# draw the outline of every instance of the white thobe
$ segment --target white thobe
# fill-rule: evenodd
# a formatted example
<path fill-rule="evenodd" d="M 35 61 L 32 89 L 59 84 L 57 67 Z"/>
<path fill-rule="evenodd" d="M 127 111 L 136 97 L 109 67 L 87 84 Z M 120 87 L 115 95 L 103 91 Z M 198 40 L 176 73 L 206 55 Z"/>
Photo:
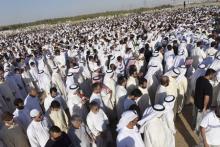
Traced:
<path fill-rule="evenodd" d="M 151 120 L 145 125 L 144 130 L 144 139 L 145 147 L 170 147 L 167 144 L 166 135 L 165 131 L 164 124 L 160 118 L 154 118 Z"/>
<path fill-rule="evenodd" d="M 70 76 L 67 76 L 66 81 L 66 89 L 68 90 L 71 85 L 75 84 L 75 82 L 73 76 L 74 75 Z"/>
<path fill-rule="evenodd" d="M 93 101 L 97 102 L 101 108 L 104 108 L 104 105 L 102 99 L 101 94 L 92 93 L 91 97 L 90 98 L 90 103 Z"/>
<path fill-rule="evenodd" d="M 70 115 L 72 116 L 74 115 L 78 115 L 82 117 L 84 121 L 85 119 L 86 121 L 86 116 L 88 112 L 87 111 L 86 107 L 83 103 L 81 98 L 78 95 L 74 94 L 68 94 L 68 98 L 67 105 L 69 109 Z"/>
<path fill-rule="evenodd" d="M 165 86 L 161 85 L 160 85 L 157 90 L 155 97 L 155 104 L 163 104 L 164 100 L 164 99 L 167 95 L 167 91 Z"/>
<path fill-rule="evenodd" d="M 193 59 L 193 67 L 196 68 L 198 68 L 196 67 L 200 64 L 198 63 L 201 63 L 206 56 L 206 55 L 203 50 L 197 47 L 195 48 L 191 51 L 191 55 Z"/>
<path fill-rule="evenodd" d="M 63 109 L 59 109 L 58 111 L 52 111 L 52 109 L 49 113 L 49 117 L 53 125 L 58 126 L 61 130 L 62 131 L 67 133 L 68 127 L 68 118 Z"/>
<path fill-rule="evenodd" d="M 140 134 L 138 131 L 137 127 L 135 126 L 133 129 L 129 129 L 126 127 L 120 130 L 118 135 L 117 138 L 117 147 L 145 147 L 144 143 Z"/>
<path fill-rule="evenodd" d="M 67 109 L 67 105 L 65 100 L 64 99 L 61 95 L 58 95 L 54 98 L 50 96 L 47 96 L 44 101 L 44 108 L 46 112 L 48 109 L 49 109 L 52 102 L 53 101 L 55 100 L 59 102 L 62 108 L 65 110 Z"/>
<path fill-rule="evenodd" d="M 49 70 L 47 66 L 47 63 L 46 65 L 43 58 L 42 58 L 37 60 L 38 64 L 38 69 L 39 71 L 43 70 L 49 77 L 50 79 L 51 77 L 51 75 Z"/>
<path fill-rule="evenodd" d="M 174 113 L 172 108 L 168 110 L 167 110 L 163 117 L 162 116 L 162 120 L 164 124 L 165 134 L 166 132 L 167 143 L 169 147 L 175 147 L 175 133 L 176 133 L 174 121 Z"/>
<path fill-rule="evenodd" d="M 202 120 L 201 124 L 199 125 L 204 128 L 205 128 L 205 134 L 207 142 L 210 146 L 220 146 L 220 142 L 219 138 L 220 134 L 220 119 L 216 116 L 215 112 L 211 111 L 212 112 L 207 113 Z"/>
<path fill-rule="evenodd" d="M 52 82 L 51 84 L 51 80 L 49 76 L 50 75 L 45 74 L 47 73 L 41 73 L 43 74 L 38 74 L 38 85 L 41 91 L 43 91 L 47 93 L 45 94 L 49 94 L 49 93 L 51 86 Z"/>
<path fill-rule="evenodd" d="M 138 87 L 138 83 L 137 79 L 133 78 L 135 77 L 129 76 L 129 77 L 127 81 L 127 88 L 128 94 L 132 92 L 131 91 Z"/>
<path fill-rule="evenodd" d="M 30 73 L 33 80 L 33 81 L 37 83 L 38 77 L 38 71 L 37 67 L 30 67 Z"/>
<path fill-rule="evenodd" d="M 60 73 L 54 72 L 53 71 L 52 78 L 52 84 L 54 84 L 58 90 L 61 95 L 63 95 L 64 99 L 65 97 L 65 100 L 67 95 L 65 86 L 61 76 Z"/>
<path fill-rule="evenodd" d="M 27 134 L 29 141 L 31 145 L 31 147 L 45 147 L 46 144 L 49 138 L 49 127 L 50 127 L 48 122 L 46 118 L 44 118 L 43 121 L 37 122 L 36 122 L 33 120 L 30 124 L 27 129 Z"/>
<path fill-rule="evenodd" d="M 175 55 L 174 62 L 174 66 L 172 67 L 178 68 L 176 67 L 180 67 L 180 66 L 185 64 L 186 57 L 183 55 L 177 55 L 176 57 Z"/>
<path fill-rule="evenodd" d="M 29 71 L 24 71 L 22 74 L 22 78 L 26 86 L 27 91 L 31 90 L 29 89 L 32 88 L 38 88 L 36 87 L 35 87 L 33 82 L 34 82 Z"/>
<path fill-rule="evenodd" d="M 109 124 L 108 119 L 106 115 L 102 109 L 99 109 L 99 113 L 98 111 L 95 115 L 94 113 L 90 111 L 87 116 L 87 124 L 90 130 L 94 136 L 99 136 L 101 132 L 105 131 L 107 128 L 108 122 Z"/>

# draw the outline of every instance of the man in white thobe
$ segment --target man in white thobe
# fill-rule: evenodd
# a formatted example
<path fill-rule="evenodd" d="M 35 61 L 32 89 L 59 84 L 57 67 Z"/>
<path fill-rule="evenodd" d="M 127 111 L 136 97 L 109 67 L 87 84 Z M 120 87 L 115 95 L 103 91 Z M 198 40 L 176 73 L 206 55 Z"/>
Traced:
<path fill-rule="evenodd" d="M 138 87 L 138 84 L 137 75 L 138 77 L 137 73 L 137 69 L 135 65 L 131 65 L 129 68 L 129 76 L 127 82 L 127 88 L 128 94 L 133 90 Z"/>
<path fill-rule="evenodd" d="M 157 90 L 155 97 L 155 101 L 154 104 L 163 104 L 164 99 L 167 95 L 167 88 L 165 87 L 169 86 L 169 77 L 167 76 L 162 76 L 160 80 L 160 85 Z"/>
<path fill-rule="evenodd" d="M 86 121 L 89 128 L 91 132 L 95 139 L 96 145 L 96 147 L 105 147 L 112 141 L 110 131 L 109 133 L 108 126 L 109 122 L 108 118 L 104 112 L 100 107 L 99 109 L 99 104 L 94 101 L 90 103 L 90 111 L 87 116 Z M 106 136 L 105 138 L 103 137 Z"/>
<path fill-rule="evenodd" d="M 66 133 L 67 133 L 69 121 L 67 116 L 65 112 L 62 108 L 59 102 L 55 100 L 51 103 L 51 104 L 50 108 L 47 114 L 48 114 L 48 117 L 52 123 L 54 125 L 60 128 L 61 130 L 62 131 Z"/>
<path fill-rule="evenodd" d="M 169 96 L 165 97 L 163 105 L 165 106 L 166 111 L 162 119 L 165 125 L 166 134 L 167 140 L 168 145 L 171 147 L 175 147 L 175 135 L 176 131 L 174 121 L 174 114 L 173 110 L 175 102 L 175 97 L 173 96 Z"/>
<path fill-rule="evenodd" d="M 44 147 L 46 144 L 49 138 L 49 130 L 50 124 L 46 117 L 43 117 L 41 113 L 36 109 L 32 109 L 30 112 L 30 115 L 32 119 L 32 121 L 28 127 L 27 130 L 27 134 L 29 141 L 31 145 L 31 147 Z"/>
<path fill-rule="evenodd" d="M 138 120 L 138 116 L 135 111 L 132 111 L 130 110 L 123 113 L 121 119 L 120 118 L 118 125 L 117 123 L 117 128 L 118 134 L 116 142 L 117 143 L 117 147 L 145 147 L 145 146 L 140 133 L 138 130 L 137 125 L 136 127 Z"/>
<path fill-rule="evenodd" d="M 215 111 L 211 111 L 207 113 L 203 118 L 200 125 L 200 129 L 201 135 L 203 139 L 203 141 L 204 147 L 220 147 L 220 142 L 219 138 L 220 134 L 220 118 L 217 116 Z"/>
<path fill-rule="evenodd" d="M 203 60 L 203 58 L 204 60 L 206 56 L 205 52 L 201 49 L 201 42 L 199 42 L 201 41 L 197 42 L 197 48 L 196 46 L 193 50 L 192 48 L 191 55 L 193 59 L 193 67 L 196 68 L 197 68 L 197 67 Z"/>
<path fill-rule="evenodd" d="M 37 79 L 38 79 L 38 86 L 41 92 L 45 92 L 47 96 L 49 93 L 50 89 L 52 85 L 52 82 L 49 75 L 42 70 L 43 71 L 39 71 Z"/>
<path fill-rule="evenodd" d="M 63 81 L 58 67 L 53 67 L 52 70 L 53 71 L 52 76 L 52 85 L 56 85 L 55 86 L 61 95 L 66 99 L 67 94 L 66 91 L 65 85 Z"/>
<path fill-rule="evenodd" d="M 142 119 L 137 123 L 141 126 L 140 130 L 143 134 L 144 132 L 144 142 L 146 147 L 169 147 L 167 143 L 166 136 L 166 134 L 164 124 L 161 117 L 162 117 L 165 112 L 165 108 L 163 105 L 157 104 L 155 105 L 147 108 L 144 113 Z"/>
<path fill-rule="evenodd" d="M 68 98 L 67 105 L 69 109 L 70 115 L 70 116 L 77 115 L 81 116 L 84 122 L 86 120 L 86 116 L 88 112 L 86 107 L 85 104 L 86 100 L 87 102 L 87 98 L 80 94 L 80 90 L 78 85 L 74 84 L 70 86 L 68 92 Z"/>

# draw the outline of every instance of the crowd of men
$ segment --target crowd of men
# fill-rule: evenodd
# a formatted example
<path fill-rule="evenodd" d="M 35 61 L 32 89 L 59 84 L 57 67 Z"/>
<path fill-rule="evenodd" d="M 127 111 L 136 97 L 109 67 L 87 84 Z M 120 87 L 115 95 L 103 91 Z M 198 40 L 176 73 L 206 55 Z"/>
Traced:
<path fill-rule="evenodd" d="M 5 147 L 128 147 L 175 147 L 175 118 L 182 110 L 185 104 L 193 104 L 193 118 L 191 122 L 195 129 L 195 133 L 202 136 L 202 144 L 206 147 L 220 147 L 220 123 L 218 107 L 220 103 L 220 32 L 215 27 L 219 24 L 215 18 L 220 14 L 220 7 L 207 7 L 163 10 L 152 13 L 131 14 L 127 16 L 101 19 L 75 24 L 58 25 L 51 28 L 22 32 L 15 34 L 0 36 L 0 123 L 0 146 Z"/>

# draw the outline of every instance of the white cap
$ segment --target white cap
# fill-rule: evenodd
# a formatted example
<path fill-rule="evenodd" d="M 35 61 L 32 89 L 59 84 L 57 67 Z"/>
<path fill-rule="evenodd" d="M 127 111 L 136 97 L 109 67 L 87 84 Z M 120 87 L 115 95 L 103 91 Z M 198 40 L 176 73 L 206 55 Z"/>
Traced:
<path fill-rule="evenodd" d="M 167 102 L 171 102 L 175 100 L 175 97 L 172 95 L 167 95 L 169 96 L 165 97 L 164 101 Z"/>
<path fill-rule="evenodd" d="M 109 69 L 110 70 L 106 70 L 107 75 L 108 74 L 113 73 L 113 70 Z"/>
<path fill-rule="evenodd" d="M 205 64 L 201 64 L 198 66 L 201 70 L 202 69 L 206 68 L 206 65 Z"/>
<path fill-rule="evenodd" d="M 30 112 L 30 117 L 34 118 L 35 117 L 39 115 L 40 113 L 41 112 L 36 109 L 32 109 Z"/>
<path fill-rule="evenodd" d="M 153 109 L 156 111 L 164 111 L 165 109 L 165 107 L 164 106 L 160 104 L 157 104 L 153 106 Z"/>
<path fill-rule="evenodd" d="M 173 71 L 177 76 L 181 73 L 180 72 L 178 68 L 174 68 Z"/>
<path fill-rule="evenodd" d="M 80 87 L 76 84 L 73 84 L 69 86 L 69 90 L 71 93 L 75 93 L 79 88 Z"/>
<path fill-rule="evenodd" d="M 186 66 L 185 65 L 181 65 L 180 68 L 186 68 Z"/>
<path fill-rule="evenodd" d="M 72 76 L 73 74 L 73 73 L 69 71 L 67 74 L 67 76 Z"/>
<path fill-rule="evenodd" d="M 38 74 L 40 74 L 44 73 L 43 69 L 42 71 L 41 69 Z"/>

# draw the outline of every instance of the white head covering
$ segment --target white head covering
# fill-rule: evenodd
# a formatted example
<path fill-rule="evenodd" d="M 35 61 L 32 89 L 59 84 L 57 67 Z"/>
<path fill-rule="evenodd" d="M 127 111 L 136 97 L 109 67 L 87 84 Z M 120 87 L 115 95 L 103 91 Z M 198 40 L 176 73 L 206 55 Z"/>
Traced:
<path fill-rule="evenodd" d="M 43 74 L 44 72 L 45 71 L 41 70 L 37 73 L 39 74 Z"/>
<path fill-rule="evenodd" d="M 182 65 L 179 67 L 178 68 L 180 72 L 180 74 L 177 79 L 177 82 L 180 82 L 182 80 L 186 73 L 187 69 L 185 65 Z"/>
<path fill-rule="evenodd" d="M 137 113 L 134 111 L 128 110 L 130 111 L 127 111 L 122 114 L 121 119 L 120 119 L 118 124 L 117 125 L 117 129 L 115 130 L 119 131 L 124 128 L 129 124 L 129 122 L 133 121 L 134 119 L 138 117 Z"/>
<path fill-rule="evenodd" d="M 52 68 L 53 72 L 57 72 L 59 70 L 58 66 L 55 66 Z"/>
<path fill-rule="evenodd" d="M 79 86 L 77 84 L 73 84 L 69 86 L 69 92 L 74 93 L 79 89 Z"/>
<path fill-rule="evenodd" d="M 164 74 L 164 75 L 174 77 L 178 77 L 180 74 L 180 70 L 177 68 L 173 68 L 173 69 Z"/>
<path fill-rule="evenodd" d="M 73 69 L 73 73 L 79 73 L 80 69 L 81 68 L 77 65 L 72 68 Z"/>
<path fill-rule="evenodd" d="M 143 132 L 145 125 L 151 120 L 157 117 L 158 117 L 162 116 L 165 112 L 165 110 L 164 112 L 165 108 L 164 106 L 160 104 L 156 104 L 156 105 L 146 108 L 146 110 L 144 111 L 142 119 L 137 123 L 141 126 L 140 131 Z"/>
<path fill-rule="evenodd" d="M 30 112 L 30 117 L 33 118 L 39 115 L 40 113 L 40 111 L 36 109 L 32 109 Z"/>
<path fill-rule="evenodd" d="M 167 95 L 169 96 L 165 97 L 164 102 L 163 104 L 166 110 L 173 110 L 175 102 L 175 97 L 171 95 Z"/>
<path fill-rule="evenodd" d="M 103 79 L 99 76 L 96 76 L 92 78 L 92 83 L 100 83 L 102 80 Z"/>

